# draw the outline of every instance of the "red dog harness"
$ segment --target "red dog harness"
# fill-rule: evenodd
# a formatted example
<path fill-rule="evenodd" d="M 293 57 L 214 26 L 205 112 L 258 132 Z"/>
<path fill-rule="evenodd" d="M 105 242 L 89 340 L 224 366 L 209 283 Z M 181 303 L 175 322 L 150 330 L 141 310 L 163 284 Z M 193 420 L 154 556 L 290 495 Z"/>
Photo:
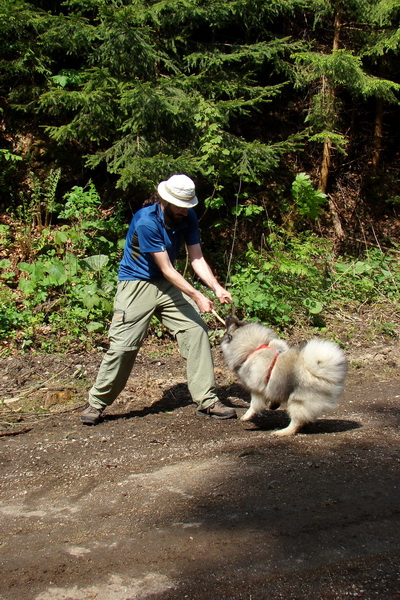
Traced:
<path fill-rule="evenodd" d="M 258 351 L 264 349 L 271 349 L 275 351 L 275 356 L 268 370 L 266 377 L 266 379 L 267 383 L 270 379 L 272 372 L 280 353 L 281 352 L 272 347 L 267 345 L 268 344 L 263 344 L 251 352 L 246 358 L 244 362 L 253 354 Z"/>

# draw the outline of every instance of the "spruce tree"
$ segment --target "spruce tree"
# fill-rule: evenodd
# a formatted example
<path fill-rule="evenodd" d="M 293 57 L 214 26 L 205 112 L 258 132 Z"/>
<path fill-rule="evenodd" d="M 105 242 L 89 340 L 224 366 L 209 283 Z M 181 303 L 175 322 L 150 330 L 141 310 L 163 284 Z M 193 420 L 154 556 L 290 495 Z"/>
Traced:
<path fill-rule="evenodd" d="M 356 101 L 372 98 L 383 99 L 389 102 L 397 103 L 396 93 L 400 88 L 398 83 L 375 75 L 368 70 L 368 65 L 364 64 L 366 37 L 372 26 L 371 18 L 376 8 L 376 3 L 354 0 L 350 2 L 333 1 L 322 3 L 318 1 L 311 3 L 317 30 L 323 27 L 331 33 L 331 49 L 325 44 L 317 51 L 312 47 L 309 52 L 297 52 L 294 56 L 297 68 L 297 85 L 309 87 L 311 99 L 306 121 L 310 128 L 310 141 L 319 143 L 323 146 L 318 187 L 325 193 L 327 189 L 333 149 L 345 155 L 349 139 L 345 132 L 341 119 L 345 110 L 346 95 Z"/>

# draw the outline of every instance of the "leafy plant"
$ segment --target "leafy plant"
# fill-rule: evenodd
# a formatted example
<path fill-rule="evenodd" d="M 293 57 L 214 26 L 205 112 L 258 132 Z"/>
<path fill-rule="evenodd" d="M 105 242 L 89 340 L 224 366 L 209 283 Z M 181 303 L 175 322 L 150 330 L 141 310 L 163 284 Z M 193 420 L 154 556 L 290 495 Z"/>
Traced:
<path fill-rule="evenodd" d="M 56 190 L 61 174 L 61 169 L 51 169 L 43 184 L 41 181 L 32 171 L 29 175 L 31 182 L 31 197 L 29 207 L 32 214 L 30 220 L 32 224 L 36 224 L 40 233 L 44 227 L 45 228 L 49 227 L 52 215 L 55 209 L 56 203 Z"/>
<path fill-rule="evenodd" d="M 389 250 L 384 253 L 379 249 L 370 250 L 364 258 L 353 259 L 341 257 L 335 258 L 332 242 L 306 232 L 295 236 L 288 236 L 285 232 L 275 229 L 267 239 L 269 247 L 257 250 L 250 243 L 245 255 L 239 258 L 233 267 L 231 278 L 231 287 L 236 307 L 243 317 L 260 320 L 279 328 L 286 327 L 291 324 L 313 324 L 321 327 L 324 322 L 324 313 L 332 307 L 338 306 L 371 304 L 384 301 L 398 306 L 400 283 L 400 270 L 397 249 Z"/>
<path fill-rule="evenodd" d="M 71 191 L 64 195 L 65 204 L 59 214 L 59 218 L 69 220 L 71 221 L 81 228 L 93 219 L 97 220 L 99 206 L 101 202 L 99 195 L 92 181 L 88 185 L 86 188 L 79 186 L 74 186 Z"/>
<path fill-rule="evenodd" d="M 6 338 L 10 335 L 13 335 L 16 329 L 20 328 L 25 323 L 25 316 L 19 309 L 13 295 L 11 290 L 0 281 L 0 340 Z"/>
<path fill-rule="evenodd" d="M 250 243 L 244 258 L 239 260 L 234 266 L 231 278 L 231 283 L 235 304 L 246 318 L 254 318 L 278 327 L 301 321 L 308 315 L 311 319 L 323 310 L 322 293 L 326 283 L 332 249 L 329 242 L 308 233 L 290 237 L 275 228 L 268 238 L 269 248 L 258 251 Z"/>
<path fill-rule="evenodd" d="M 7 149 L 1 148 L 0 149 L 0 162 L 5 161 L 11 163 L 15 163 L 19 161 L 23 160 L 23 158 Z"/>
<path fill-rule="evenodd" d="M 390 250 L 385 253 L 378 249 L 372 249 L 364 259 L 350 260 L 343 257 L 339 258 L 335 265 L 336 274 L 329 290 L 333 296 L 340 298 L 344 296 L 361 303 L 370 303 L 376 300 L 386 299 L 394 303 L 398 302 L 400 294 L 400 270 L 397 249 Z"/>
<path fill-rule="evenodd" d="M 12 336 L 16 344 L 25 349 L 39 346 L 44 351 L 54 351 L 61 335 L 65 341 L 91 344 L 95 337 L 104 334 L 112 311 L 112 302 L 116 285 L 116 272 L 120 251 L 119 238 L 123 236 L 126 226 L 122 221 L 117 208 L 109 218 L 103 217 L 100 197 L 90 181 L 86 188 L 76 186 L 65 195 L 66 203 L 60 214 L 65 223 L 61 225 L 51 225 L 42 229 L 30 227 L 30 252 L 25 254 L 27 259 L 19 262 L 17 274 L 11 268 L 11 261 L 6 258 L 0 260 L 1 278 L 4 283 L 17 284 L 16 291 L 4 286 L 4 293 L 12 300 L 3 311 L 0 329 L 0 338 L 6 339 Z M 19 212 L 14 218 L 15 229 L 24 231 L 27 226 L 26 219 L 33 215 L 38 204 L 29 198 L 27 202 L 27 213 Z M 22 238 L 16 237 L 15 244 L 21 243 Z M 50 197 L 55 206 L 55 195 Z M 42 189 L 38 183 L 37 190 Z"/>
<path fill-rule="evenodd" d="M 6 225 L 1 225 L 0 223 L 0 248 L 6 248 L 10 243 L 11 239 L 10 230 L 10 226 Z"/>
<path fill-rule="evenodd" d="M 292 195 L 294 199 L 298 213 L 302 216 L 307 217 L 313 220 L 317 219 L 320 213 L 321 207 L 327 200 L 327 196 L 319 190 L 315 190 L 312 185 L 310 178 L 310 176 L 304 173 L 299 173 L 296 177 L 292 185 Z"/>

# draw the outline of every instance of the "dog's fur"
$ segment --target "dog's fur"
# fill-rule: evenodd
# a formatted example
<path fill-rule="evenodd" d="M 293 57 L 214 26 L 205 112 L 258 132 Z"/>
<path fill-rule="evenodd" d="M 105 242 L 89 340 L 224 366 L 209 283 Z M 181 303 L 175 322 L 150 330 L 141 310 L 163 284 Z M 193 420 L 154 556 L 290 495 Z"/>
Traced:
<path fill-rule="evenodd" d="M 276 335 L 274 331 L 259 323 L 240 321 L 233 317 L 228 317 L 226 323 L 226 332 L 221 341 L 221 349 L 228 367 L 237 374 L 241 382 L 251 393 L 250 407 L 242 417 L 242 421 L 249 421 L 268 408 L 276 409 L 285 401 L 290 419 L 288 427 L 274 432 L 275 435 L 286 436 L 296 434 L 305 424 L 313 422 L 323 414 L 331 411 L 336 408 L 337 402 L 342 394 L 347 370 L 347 360 L 342 350 L 332 342 L 320 339 L 313 339 L 301 346 L 289 347 L 287 343 Z M 268 374 L 275 357 L 277 358 L 268 378 Z M 257 349 L 265 343 L 269 348 Z"/>

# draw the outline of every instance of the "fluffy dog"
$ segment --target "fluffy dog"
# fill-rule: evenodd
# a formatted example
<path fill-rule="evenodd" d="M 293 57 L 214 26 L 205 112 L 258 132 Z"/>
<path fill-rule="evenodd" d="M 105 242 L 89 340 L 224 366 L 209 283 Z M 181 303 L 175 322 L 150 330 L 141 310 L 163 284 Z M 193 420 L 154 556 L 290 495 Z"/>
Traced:
<path fill-rule="evenodd" d="M 276 335 L 274 331 L 259 323 L 240 321 L 233 317 L 228 317 L 226 321 L 226 332 L 221 341 L 222 352 L 228 367 L 237 374 L 241 382 L 251 393 L 250 407 L 242 417 L 242 421 L 249 421 L 268 408 L 276 410 L 284 401 L 291 421 L 286 428 L 275 431 L 274 435 L 287 436 L 297 433 L 304 425 L 315 421 L 323 414 L 336 409 L 337 403 L 343 392 L 347 368 L 347 360 L 342 350 L 332 342 L 320 339 L 313 339 L 300 346 L 289 347 L 287 343 Z"/>

